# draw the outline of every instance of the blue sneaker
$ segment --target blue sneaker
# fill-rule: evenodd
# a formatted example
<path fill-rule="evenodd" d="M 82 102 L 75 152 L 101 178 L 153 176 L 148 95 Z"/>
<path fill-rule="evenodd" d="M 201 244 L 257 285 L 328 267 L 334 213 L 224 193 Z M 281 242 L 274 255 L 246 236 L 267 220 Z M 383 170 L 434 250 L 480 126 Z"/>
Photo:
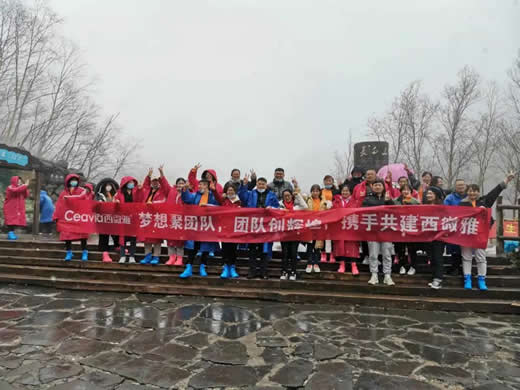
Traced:
<path fill-rule="evenodd" d="M 464 289 L 472 289 L 472 283 L 471 274 L 466 274 L 468 275 L 464 275 Z"/>
<path fill-rule="evenodd" d="M 239 276 L 239 274 L 237 273 L 234 265 L 232 265 L 229 267 L 230 273 L 231 278 L 238 278 Z"/>
<path fill-rule="evenodd" d="M 13 231 L 9 231 L 8 234 L 8 240 L 16 240 L 17 238 L 17 237 Z"/>
<path fill-rule="evenodd" d="M 202 257 L 202 252 L 198 251 L 200 252 L 197 252 L 196 257 Z"/>
<path fill-rule="evenodd" d="M 478 286 L 480 290 L 484 291 L 488 290 L 485 280 L 485 276 L 483 276 L 479 275 L 477 280 Z"/>
<path fill-rule="evenodd" d="M 81 260 L 84 261 L 88 261 L 88 249 L 87 251 L 86 249 L 82 251 L 82 255 Z"/>
<path fill-rule="evenodd" d="M 69 250 L 66 252 L 65 261 L 71 261 L 73 257 L 73 254 L 71 250 Z"/>
<path fill-rule="evenodd" d="M 230 270 L 228 265 L 226 263 L 223 267 L 223 270 L 220 276 L 222 279 L 226 279 L 230 277 Z"/>
<path fill-rule="evenodd" d="M 151 262 L 150 260 L 150 264 L 154 265 L 158 265 L 160 262 L 159 257 L 154 257 L 156 256 L 152 257 Z"/>
<path fill-rule="evenodd" d="M 146 254 L 146 255 L 140 262 L 140 264 L 150 264 L 150 263 L 152 259 L 152 253 L 148 253 L 150 254 Z"/>
<path fill-rule="evenodd" d="M 208 275 L 206 271 L 205 266 L 204 264 L 201 264 L 199 268 L 199 273 L 201 277 L 207 277 Z"/>
<path fill-rule="evenodd" d="M 180 276 L 180 278 L 188 278 L 192 276 L 192 266 L 191 264 L 187 264 L 185 269 L 183 273 Z"/>
<path fill-rule="evenodd" d="M 214 252 L 210 251 L 212 252 L 209 252 L 209 256 L 210 258 L 214 258 L 215 256 Z"/>

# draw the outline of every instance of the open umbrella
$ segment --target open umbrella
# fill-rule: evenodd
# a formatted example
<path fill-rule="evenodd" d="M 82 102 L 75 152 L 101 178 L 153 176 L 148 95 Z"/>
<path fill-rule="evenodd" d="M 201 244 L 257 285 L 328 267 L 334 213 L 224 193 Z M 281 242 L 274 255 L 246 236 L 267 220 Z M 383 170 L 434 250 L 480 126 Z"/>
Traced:
<path fill-rule="evenodd" d="M 397 182 L 399 178 L 403 176 L 408 177 L 408 173 L 406 169 L 405 170 L 406 165 L 401 163 L 393 163 L 395 164 L 390 164 L 386 165 L 379 169 L 377 175 L 379 178 L 386 179 L 386 177 L 389 171 L 392 173 L 392 180 L 393 182 Z"/>

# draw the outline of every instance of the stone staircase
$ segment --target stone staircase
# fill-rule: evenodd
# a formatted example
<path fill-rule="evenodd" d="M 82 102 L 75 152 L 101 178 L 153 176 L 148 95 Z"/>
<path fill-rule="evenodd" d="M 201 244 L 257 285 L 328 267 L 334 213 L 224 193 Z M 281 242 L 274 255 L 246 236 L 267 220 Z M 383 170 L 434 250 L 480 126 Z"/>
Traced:
<path fill-rule="evenodd" d="M 362 305 L 435 310 L 507 313 L 520 313 L 520 269 L 513 266 L 506 257 L 488 257 L 488 291 L 464 290 L 460 277 L 446 276 L 442 290 L 433 290 L 426 285 L 431 281 L 431 273 L 426 257 L 420 256 L 416 275 L 412 276 L 393 274 L 395 286 L 389 287 L 383 285 L 373 286 L 368 285 L 368 266 L 360 265 L 360 275 L 354 278 L 350 273 L 340 274 L 336 272 L 338 264 L 320 263 L 321 273 L 305 274 L 304 269 L 307 263 L 303 260 L 298 263 L 299 281 L 279 281 L 281 262 L 277 255 L 269 264 L 269 280 L 248 280 L 244 278 L 223 280 L 219 277 L 223 260 L 218 256 L 208 264 L 208 278 L 195 276 L 185 281 L 178 277 L 184 268 L 161 265 L 156 266 L 135 264 L 101 263 L 101 254 L 94 245 L 89 245 L 89 262 L 78 261 L 81 255 L 79 245 L 73 245 L 76 260 L 65 263 L 63 242 L 24 239 L 17 241 L 0 240 L 0 282 L 28 284 L 68 289 L 190 295 L 233 298 L 247 298 L 261 300 L 285 302 Z M 245 276 L 248 270 L 246 252 L 238 252 L 237 273 Z M 143 247 L 138 247 L 137 261 L 143 256 Z M 162 263 L 167 260 L 166 248 L 163 248 Z M 113 259 L 119 258 L 114 254 Z"/>

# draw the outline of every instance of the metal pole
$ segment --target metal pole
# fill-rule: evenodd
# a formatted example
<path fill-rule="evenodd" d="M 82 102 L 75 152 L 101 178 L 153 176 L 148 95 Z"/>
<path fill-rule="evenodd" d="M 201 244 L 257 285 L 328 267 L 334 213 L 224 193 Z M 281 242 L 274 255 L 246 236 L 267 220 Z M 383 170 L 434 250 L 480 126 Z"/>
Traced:
<path fill-rule="evenodd" d="M 503 231 L 504 219 L 504 215 L 502 207 L 500 207 L 502 204 L 502 196 L 499 196 L 497 200 L 497 206 L 496 211 L 497 217 L 497 221 L 496 236 L 497 234 L 496 243 L 496 251 L 497 255 L 502 255 L 504 252 L 504 248 Z"/>
<path fill-rule="evenodd" d="M 40 214 L 40 200 L 41 180 L 41 176 L 39 171 L 35 170 L 34 172 L 35 176 L 35 186 L 34 203 L 33 222 L 33 226 L 32 230 L 33 236 L 37 236 L 39 234 Z"/>

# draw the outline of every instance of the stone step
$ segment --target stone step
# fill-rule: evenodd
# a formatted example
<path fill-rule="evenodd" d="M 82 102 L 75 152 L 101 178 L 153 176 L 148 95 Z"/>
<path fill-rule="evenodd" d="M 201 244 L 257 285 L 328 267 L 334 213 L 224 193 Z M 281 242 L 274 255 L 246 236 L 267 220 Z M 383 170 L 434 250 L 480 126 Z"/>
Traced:
<path fill-rule="evenodd" d="M 520 305 L 510 300 L 496 300 L 484 298 L 476 299 L 433 297 L 416 297 L 382 294 L 366 294 L 355 292 L 327 292 L 290 289 L 267 290 L 263 288 L 240 288 L 226 283 L 223 287 L 179 282 L 179 279 L 174 279 L 175 283 L 157 284 L 152 284 L 145 282 L 138 282 L 128 283 L 84 278 L 82 272 L 78 272 L 74 278 L 46 277 L 39 275 L 29 275 L 1 273 L 0 278 L 1 282 L 29 284 L 67 289 L 124 292 L 134 292 L 221 297 L 246 298 L 271 301 L 301 303 L 344 304 L 352 304 L 373 306 L 386 308 L 390 307 L 434 310 L 486 312 L 520 314 Z M 195 281 L 195 277 L 190 282 Z"/>
<path fill-rule="evenodd" d="M 0 264 L 8 264 L 26 266 L 34 266 L 32 265 L 55 267 L 65 267 L 97 269 L 108 271 L 130 270 L 138 272 L 153 272 L 168 273 L 174 275 L 180 274 L 185 267 L 167 266 L 163 264 L 153 266 L 153 265 L 130 264 L 106 263 L 91 260 L 84 262 L 77 260 L 66 262 L 62 259 L 34 257 L 12 256 L 0 255 Z M 308 274 L 304 271 L 304 267 L 299 268 L 299 278 L 303 280 L 342 281 L 360 281 L 367 282 L 370 276 L 368 268 L 358 276 L 354 276 L 349 272 L 341 273 L 324 269 L 319 273 L 312 273 Z M 515 288 L 520 286 L 520 275 L 488 275 L 487 280 L 490 287 L 494 287 Z M 395 274 L 391 275 L 396 283 L 412 284 L 426 286 L 431 280 L 431 272 L 427 274 L 417 274 L 413 276 Z M 449 286 L 460 287 L 462 283 L 461 277 L 446 275 L 442 285 Z M 219 276 L 222 270 L 221 265 L 211 262 L 207 268 L 208 274 L 212 275 Z M 236 268 L 237 272 L 243 276 L 247 275 L 248 271 L 247 265 L 238 263 Z M 280 268 L 274 267 L 269 267 L 269 276 L 277 279 L 280 275 Z M 351 269 L 347 266 L 347 270 Z"/>
<path fill-rule="evenodd" d="M 475 299 L 520 300 L 520 288 L 504 288 L 492 287 L 489 291 L 483 292 L 476 289 L 470 290 L 465 290 L 460 286 L 446 286 L 439 290 L 433 290 L 425 284 L 412 284 L 398 283 L 391 287 L 381 284 L 374 286 L 368 285 L 366 280 L 345 280 L 339 281 L 312 279 L 306 279 L 295 281 L 281 281 L 277 278 L 266 280 L 250 280 L 243 278 L 223 280 L 214 272 L 208 277 L 204 278 L 196 276 L 187 280 L 180 279 L 176 273 L 168 272 L 141 272 L 132 270 L 130 266 L 125 269 L 109 272 L 105 269 L 82 268 L 63 266 L 57 266 L 0 264 L 0 273 L 38 276 L 42 277 L 72 279 L 78 277 L 94 280 L 132 284 L 138 282 L 152 285 L 159 284 L 170 284 L 195 285 L 224 288 L 226 286 L 231 286 L 243 289 L 258 288 L 269 290 L 301 290 L 321 292 L 348 293 L 352 292 L 368 294 L 383 294 L 418 297 L 441 297 L 459 299 Z M 196 272 L 199 267 L 195 267 Z"/>
<path fill-rule="evenodd" d="M 55 250 L 63 253 L 64 249 L 64 242 L 53 240 L 21 240 L 13 241 L 2 239 L 0 239 L 0 248 L 22 248 L 26 249 L 33 248 L 41 250 Z M 511 265 L 511 260 L 504 256 L 488 256 L 488 264 L 499 265 Z M 137 256 L 144 256 L 144 248 L 142 244 L 138 244 L 136 252 Z M 87 249 L 93 253 L 98 253 L 98 246 L 94 244 L 88 244 Z M 418 260 L 419 264 L 425 263 L 428 260 L 426 255 L 418 255 Z M 74 252 L 80 252 L 80 243 L 74 242 L 72 246 Z M 244 250 L 239 250 L 238 253 L 239 257 L 247 258 L 248 252 Z M 167 247 L 163 245 L 161 253 L 162 256 L 167 256 Z M 281 257 L 281 252 L 274 251 L 273 257 L 276 259 Z M 448 255 L 444 256 L 446 262 L 450 262 L 452 257 Z M 300 252 L 301 259 L 305 258 L 305 252 Z"/>
<path fill-rule="evenodd" d="M 40 248 L 35 249 L 31 248 L 4 248 L 0 247 L 1 254 L 5 256 L 16 257 L 34 257 L 63 260 L 64 256 L 64 250 Z M 488 265 L 488 273 L 491 275 L 520 275 L 520 269 L 516 267 L 509 265 L 494 264 L 495 258 L 490 258 Z M 425 263 L 419 263 L 416 267 L 417 273 L 431 275 L 431 267 Z M 320 267 L 325 271 L 337 271 L 340 264 L 327 262 L 328 263 L 319 263 Z M 93 251 L 89 253 L 89 260 L 97 261 L 101 261 L 102 257 L 102 252 Z M 272 259 L 269 263 L 269 268 L 281 269 L 281 259 Z M 223 265 L 223 258 L 216 256 L 212 259 L 207 262 L 214 265 Z M 239 257 L 236 265 L 246 267 L 248 266 L 248 257 Z M 297 264 L 297 268 L 302 271 L 307 265 L 307 260 L 300 260 Z M 369 269 L 368 265 L 358 263 L 359 271 L 368 273 Z M 74 259 L 81 259 L 81 251 L 73 251 L 74 255 Z M 168 256 L 164 255 L 159 257 L 163 264 L 167 261 Z M 396 264 L 392 264 L 394 273 L 398 272 L 400 267 Z M 112 259 L 116 262 L 120 257 L 115 254 L 111 254 Z M 445 269 L 451 268 L 451 262 L 445 262 Z M 136 260 L 139 261 L 144 257 L 136 255 Z M 350 269 L 349 264 L 346 269 Z M 474 263 L 473 268 L 477 267 Z"/>

